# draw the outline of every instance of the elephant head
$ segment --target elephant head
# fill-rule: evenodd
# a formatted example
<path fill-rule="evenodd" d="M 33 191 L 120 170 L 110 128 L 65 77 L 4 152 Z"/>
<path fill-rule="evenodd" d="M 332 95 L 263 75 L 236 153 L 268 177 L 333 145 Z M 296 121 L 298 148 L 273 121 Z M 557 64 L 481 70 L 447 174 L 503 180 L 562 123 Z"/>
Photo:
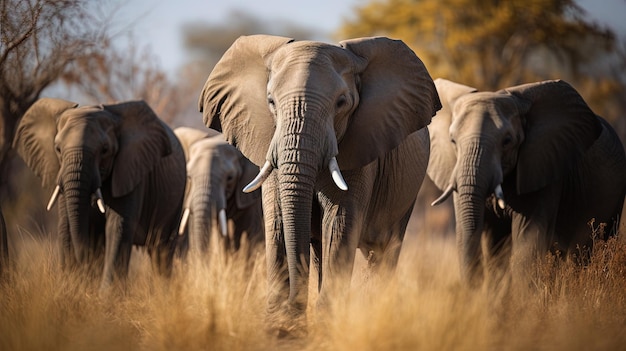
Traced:
<path fill-rule="evenodd" d="M 221 235 L 225 237 L 231 237 L 235 242 L 235 247 L 239 246 L 237 233 L 245 228 L 237 228 L 239 213 L 256 204 L 260 205 L 260 190 L 249 193 L 245 193 L 240 190 L 253 180 L 260 169 L 243 156 L 241 152 L 225 141 L 220 133 L 210 129 L 206 131 L 185 127 L 179 127 L 174 131 L 184 147 L 187 159 L 188 188 L 185 203 L 185 209 L 179 230 L 179 234 L 184 234 L 187 225 L 187 221 L 191 216 L 191 227 L 189 231 L 190 244 L 193 249 L 206 250 L 212 228 L 218 228 Z M 228 219 L 235 221 L 234 232 L 229 233 Z"/>
<path fill-rule="evenodd" d="M 61 231 L 68 230 L 76 259 L 81 263 L 88 258 L 90 243 L 90 223 L 92 204 L 97 204 L 100 212 L 105 213 L 108 206 L 103 199 L 102 189 L 106 189 L 104 197 L 113 201 L 130 194 L 155 167 L 160 159 L 171 152 L 170 140 L 163 124 L 144 101 L 136 101 L 107 105 L 77 107 L 76 103 L 58 99 L 42 98 L 33 104 L 22 118 L 17 128 L 14 147 L 27 164 L 42 180 L 44 187 L 56 186 L 48 207 L 52 207 L 59 195 L 64 199 L 59 209 Z"/>
<path fill-rule="evenodd" d="M 443 104 L 429 128 L 431 139 L 431 157 L 427 174 L 444 193 L 433 204 L 441 203 L 453 192 L 461 264 L 467 278 L 472 278 L 480 259 L 480 245 L 487 201 L 492 199 L 491 205 L 494 211 L 510 211 L 506 197 L 517 198 L 534 193 L 566 177 L 578 164 L 587 150 L 599 136 L 602 130 L 599 120 L 576 91 L 564 81 L 548 81 L 521 85 L 494 92 L 479 92 L 473 88 L 438 78 L 435 83 Z M 505 189 L 510 193 L 504 193 L 502 184 L 506 181 Z"/>
<path fill-rule="evenodd" d="M 199 99 L 199 105 L 206 125 L 223 131 L 226 140 L 240 149 L 245 156 L 262 168 L 257 178 L 245 190 L 254 190 L 268 177 L 273 176 L 272 189 L 262 188 L 267 238 L 278 236 L 284 239 L 290 287 L 288 305 L 299 312 L 306 307 L 310 251 L 312 204 L 316 193 L 331 191 L 319 185 L 332 178 L 340 189 L 349 191 L 340 171 L 358 170 L 396 147 L 410 134 L 428 125 L 440 103 L 432 80 L 420 59 L 401 41 L 382 37 L 364 38 L 342 41 L 339 46 L 310 41 L 295 41 L 289 38 L 261 35 L 239 37 L 226 52 L 210 74 Z M 278 211 L 268 218 L 267 211 Z"/>

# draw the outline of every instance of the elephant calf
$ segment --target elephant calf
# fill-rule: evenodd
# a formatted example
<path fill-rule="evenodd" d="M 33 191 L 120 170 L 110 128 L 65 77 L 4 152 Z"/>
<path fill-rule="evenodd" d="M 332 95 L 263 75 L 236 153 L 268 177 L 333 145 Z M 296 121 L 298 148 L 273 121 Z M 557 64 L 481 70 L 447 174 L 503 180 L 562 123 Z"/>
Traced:
<path fill-rule="evenodd" d="M 178 127 L 174 131 L 184 147 L 187 161 L 188 184 L 184 204 L 184 211 L 179 234 L 187 234 L 191 251 L 206 253 L 214 228 L 226 239 L 221 241 L 228 250 L 238 250 L 244 238 L 248 240 L 248 244 L 252 247 L 264 241 L 264 225 L 260 190 L 245 194 L 242 190 L 253 179 L 260 169 L 245 157 L 240 151 L 225 141 L 221 133 L 210 129 L 205 131 L 186 127 Z"/>

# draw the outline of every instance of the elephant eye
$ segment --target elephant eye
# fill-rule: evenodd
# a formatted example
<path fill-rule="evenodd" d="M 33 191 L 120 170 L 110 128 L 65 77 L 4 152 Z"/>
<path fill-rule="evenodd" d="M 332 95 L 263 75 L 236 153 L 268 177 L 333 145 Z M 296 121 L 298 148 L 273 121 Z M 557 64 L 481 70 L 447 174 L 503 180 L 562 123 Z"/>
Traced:
<path fill-rule="evenodd" d="M 503 140 L 502 143 L 502 144 L 504 147 L 509 146 L 512 142 L 512 137 L 510 135 L 506 135 Z"/>
<path fill-rule="evenodd" d="M 108 154 L 109 150 L 109 149 L 108 145 L 104 145 L 102 148 L 102 154 L 106 154 L 104 155 Z"/>
<path fill-rule="evenodd" d="M 275 109 L 275 103 L 274 99 L 270 96 L 269 95 L 267 99 L 268 105 L 273 112 Z"/>
<path fill-rule="evenodd" d="M 347 104 L 347 99 L 345 95 L 341 95 L 338 99 L 336 103 L 336 107 L 337 109 L 341 109 L 343 107 Z"/>
<path fill-rule="evenodd" d="M 60 146 L 56 145 L 55 146 L 55 150 L 57 154 L 60 154 L 61 153 L 61 149 Z"/>

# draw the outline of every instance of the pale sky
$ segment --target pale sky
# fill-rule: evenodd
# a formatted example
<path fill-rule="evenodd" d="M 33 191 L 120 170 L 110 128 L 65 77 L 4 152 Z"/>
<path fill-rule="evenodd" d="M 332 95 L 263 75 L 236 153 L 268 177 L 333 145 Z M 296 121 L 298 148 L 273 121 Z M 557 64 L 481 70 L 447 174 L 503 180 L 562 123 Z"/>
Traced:
<path fill-rule="evenodd" d="M 134 31 L 141 43 L 149 45 L 158 57 L 164 69 L 169 71 L 174 70 L 184 63 L 184 50 L 182 46 L 182 26 L 187 23 L 201 21 L 216 24 L 223 24 L 230 13 L 236 10 L 243 11 L 263 21 L 282 20 L 329 35 L 340 26 L 344 18 L 349 18 L 353 12 L 353 8 L 364 1 L 354 0 L 322 0 L 310 1 L 282 0 L 142 0 L 133 0 L 125 4 L 121 10 L 123 17 L 120 21 L 136 21 L 133 25 Z"/>
<path fill-rule="evenodd" d="M 313 1 L 277 0 L 133 0 L 122 6 L 120 22 L 134 22 L 133 28 L 140 45 L 148 45 L 159 59 L 161 65 L 166 71 L 173 72 L 184 63 L 184 50 L 181 42 L 183 24 L 199 21 L 215 24 L 223 24 L 233 10 L 241 10 L 263 21 L 285 20 L 329 35 L 339 27 L 344 19 L 352 18 L 355 6 L 367 3 L 363 0 L 319 0 Z M 578 0 L 579 4 L 588 11 L 591 18 L 611 24 L 615 30 L 626 36 L 626 0 Z"/>

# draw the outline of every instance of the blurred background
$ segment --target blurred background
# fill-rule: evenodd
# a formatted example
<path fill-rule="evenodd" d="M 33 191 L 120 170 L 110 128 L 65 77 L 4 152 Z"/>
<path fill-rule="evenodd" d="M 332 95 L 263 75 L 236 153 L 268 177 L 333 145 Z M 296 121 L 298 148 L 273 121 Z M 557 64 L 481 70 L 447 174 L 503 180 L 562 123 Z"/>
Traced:
<path fill-rule="evenodd" d="M 626 0 L 342 0 L 319 0 L 314 3 L 283 0 L 252 1 L 149 0 L 0 0 L 0 201 L 10 235 L 45 235 L 56 232 L 55 209 L 49 214 L 44 208 L 53 189 L 42 188 L 40 181 L 11 149 L 14 128 L 23 114 L 34 101 L 43 96 L 69 99 L 85 105 L 143 98 L 172 128 L 183 125 L 204 128 L 197 107 L 198 94 L 212 67 L 238 36 L 261 33 L 332 42 L 354 37 L 384 35 L 405 41 L 425 63 L 433 78 L 442 77 L 483 90 L 496 90 L 518 84 L 547 79 L 565 79 L 577 89 L 596 113 L 606 118 L 618 131 L 622 140 L 626 138 Z M 439 193 L 427 181 L 418 199 L 416 217 L 428 232 L 450 232 L 454 222 L 448 205 L 432 209 L 429 204 Z"/>

